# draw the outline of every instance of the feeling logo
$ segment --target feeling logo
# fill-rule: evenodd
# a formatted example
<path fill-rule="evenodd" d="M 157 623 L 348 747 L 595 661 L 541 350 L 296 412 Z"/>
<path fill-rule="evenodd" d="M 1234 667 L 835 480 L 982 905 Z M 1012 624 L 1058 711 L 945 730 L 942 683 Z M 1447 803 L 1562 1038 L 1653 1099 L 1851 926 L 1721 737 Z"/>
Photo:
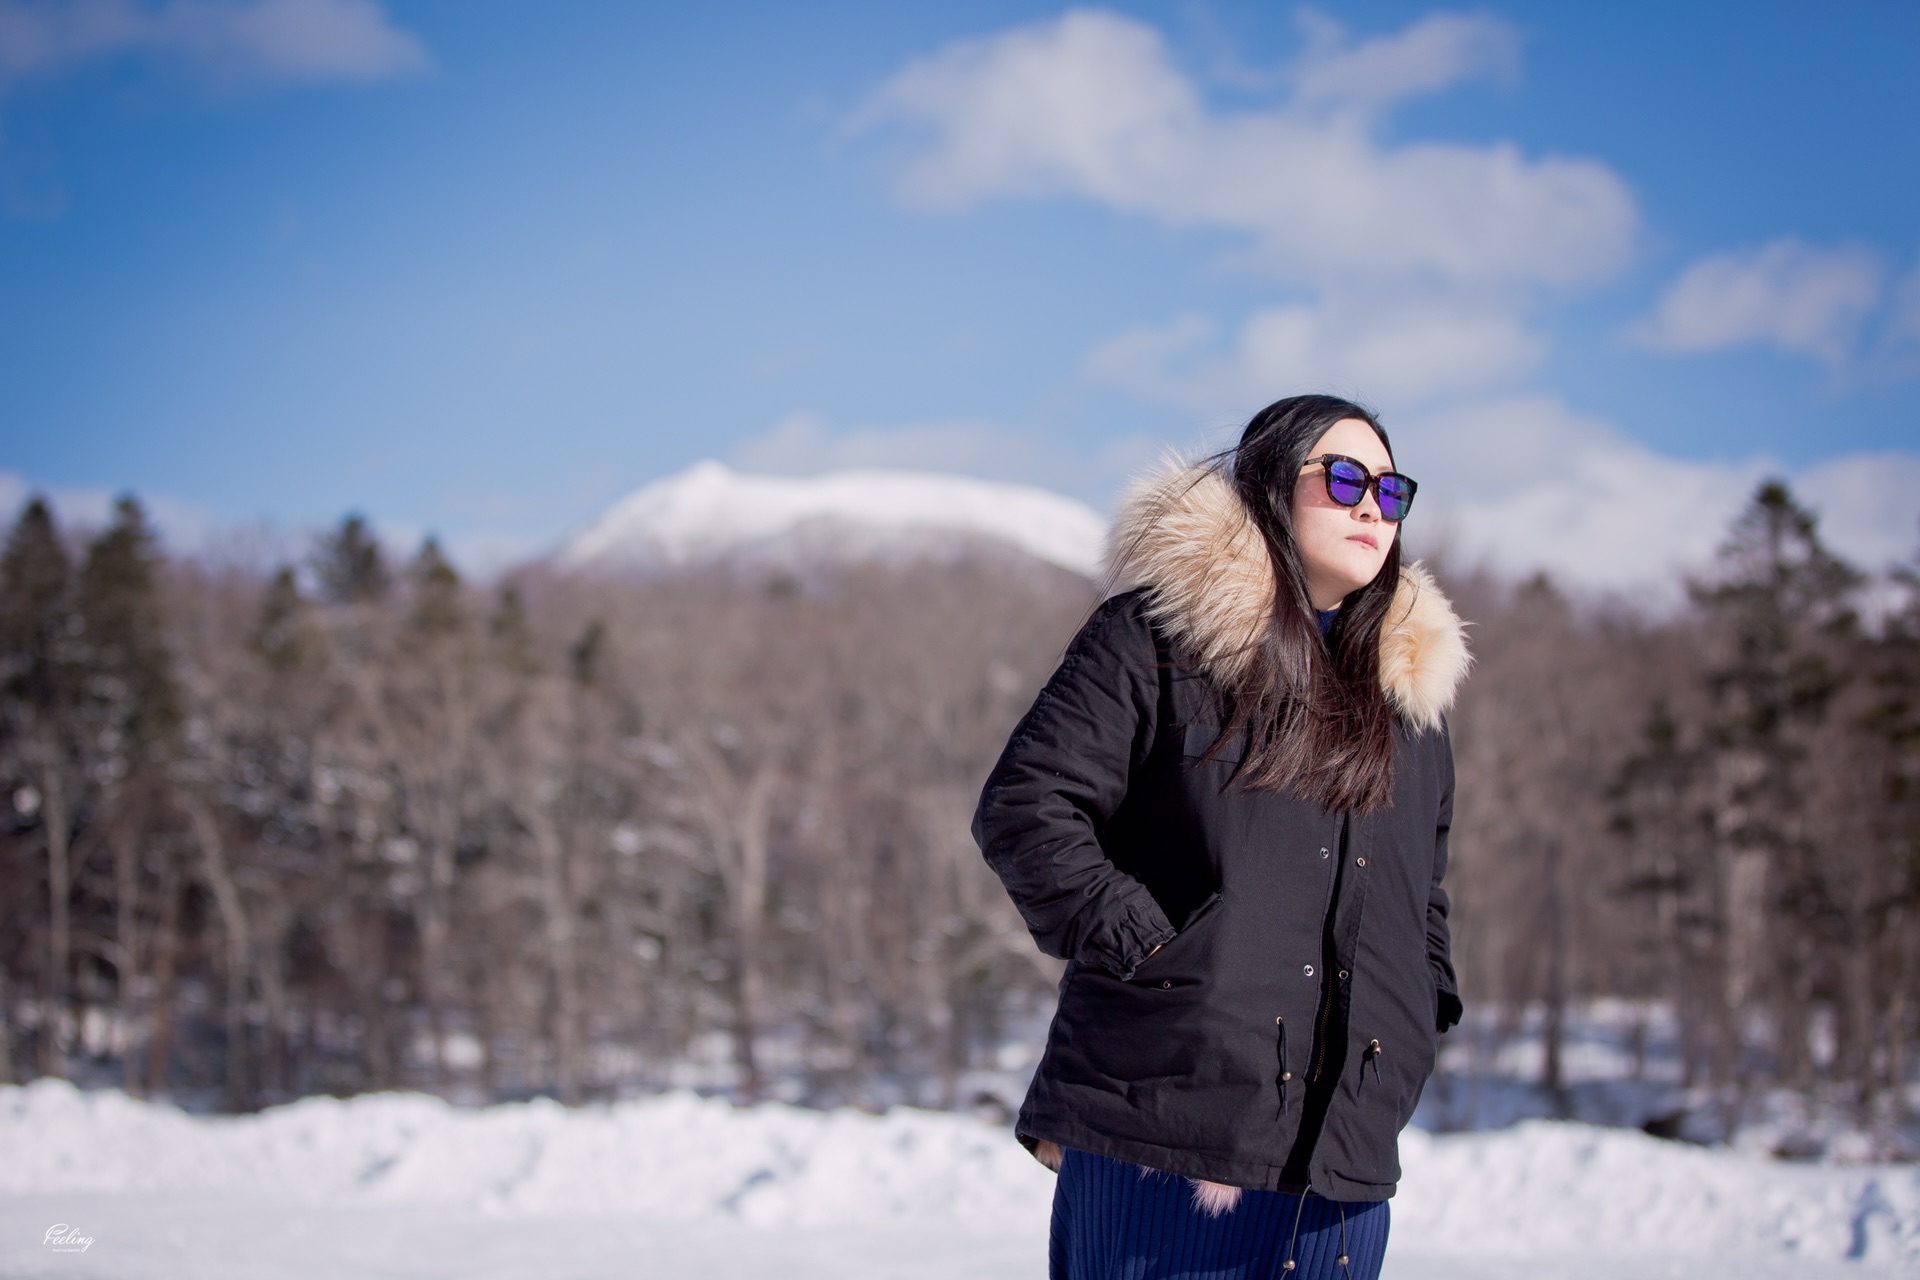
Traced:
<path fill-rule="evenodd" d="M 48 1228 L 43 1241 L 53 1252 L 85 1252 L 94 1241 L 92 1237 L 79 1234 L 77 1229 L 66 1224 L 57 1224 Z"/>

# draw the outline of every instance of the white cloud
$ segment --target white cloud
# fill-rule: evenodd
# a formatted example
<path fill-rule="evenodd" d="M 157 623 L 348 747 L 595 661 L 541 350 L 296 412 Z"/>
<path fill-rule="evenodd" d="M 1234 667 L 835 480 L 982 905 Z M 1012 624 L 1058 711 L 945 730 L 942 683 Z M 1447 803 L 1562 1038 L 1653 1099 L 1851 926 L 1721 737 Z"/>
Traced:
<path fill-rule="evenodd" d="M 1803 470 L 1791 483 L 1797 500 L 1820 516 L 1820 535 L 1862 569 L 1877 572 L 1899 562 L 1912 563 L 1920 549 L 1920 453 L 1890 451 L 1837 457 Z"/>
<path fill-rule="evenodd" d="M 1284 394 L 1320 389 L 1374 404 L 1406 405 L 1510 382 L 1535 368 L 1546 347 L 1511 308 L 1452 297 L 1366 299 L 1343 291 L 1316 305 L 1302 303 L 1265 307 L 1248 317 L 1225 350 L 1219 349 L 1213 324 L 1200 316 L 1186 315 L 1166 326 L 1134 329 L 1098 345 L 1083 365 L 1089 377 L 1153 398 L 1205 412 L 1247 412 Z"/>
<path fill-rule="evenodd" d="M 1579 415 L 1552 396 L 1529 396 L 1472 405 L 1394 430 L 1396 461 L 1422 485 L 1411 534 L 1413 547 L 1440 545 L 1457 560 L 1515 577 L 1542 570 L 1575 587 L 1647 593 L 1664 605 L 1677 597 L 1682 574 L 1707 565 L 1730 523 L 1761 479 L 1774 470 L 1767 461 L 1697 462 L 1664 457 L 1600 420 Z"/>
<path fill-rule="evenodd" d="M 1003 195 L 1076 195 L 1176 225 L 1219 227 L 1253 234 L 1271 262 L 1299 281 L 1427 279 L 1472 286 L 1559 285 L 1606 277 L 1626 261 L 1639 221 L 1631 194 L 1614 172 L 1593 160 L 1527 157 L 1508 144 L 1384 143 L 1373 130 L 1374 114 L 1391 103 L 1511 64 L 1513 40 L 1493 18 L 1431 18 L 1395 36 L 1347 49 L 1321 47 L 1298 70 L 1293 100 L 1272 109 L 1232 113 L 1211 110 L 1153 28 L 1108 12 L 1075 10 L 1064 17 L 949 46 L 904 68 L 875 93 L 855 122 L 898 121 L 925 127 L 933 135 L 902 172 L 900 192 L 913 203 L 952 208 Z"/>
<path fill-rule="evenodd" d="M 1390 34 L 1355 42 L 1331 19 L 1306 13 L 1307 51 L 1277 79 L 1282 100 L 1256 111 L 1213 108 L 1152 27 L 1108 12 L 1084 10 L 941 49 L 904 67 L 872 96 L 858 120 L 903 122 L 925 130 L 901 171 L 900 193 L 912 202 L 949 208 L 1012 195 L 1078 197 L 1173 225 L 1224 229 L 1248 236 L 1259 260 L 1303 293 L 1254 310 L 1229 328 L 1198 314 L 1116 334 L 1086 355 L 1082 371 L 1093 380 L 1202 413 L 1237 416 L 1290 391 L 1326 388 L 1398 410 L 1446 397 L 1502 390 L 1537 369 L 1548 346 L 1532 319 L 1549 289 L 1607 278 L 1628 259 L 1639 227 L 1634 199 L 1617 174 L 1593 160 L 1527 157 L 1513 146 L 1390 142 L 1379 128 L 1392 106 L 1476 79 L 1509 80 L 1518 73 L 1519 39 L 1511 25 L 1488 15 L 1435 14 Z"/>
<path fill-rule="evenodd" d="M 743 470 L 772 474 L 807 475 L 856 468 L 902 469 L 963 473 L 991 479 L 1029 479 L 1045 453 L 1032 439 L 987 423 L 965 422 L 914 424 L 897 427 L 870 427 L 833 431 L 823 418 L 798 412 L 785 417 L 768 430 L 740 441 L 730 453 L 729 461 Z"/>
<path fill-rule="evenodd" d="M 1776 240 L 1756 249 L 1709 256 L 1689 266 L 1665 293 L 1652 316 L 1630 330 L 1630 337 L 1654 349 L 1675 352 L 1703 352 L 1757 344 L 1817 359 L 1835 369 L 1842 365 L 1855 347 L 1863 325 L 1882 299 L 1885 271 L 1877 255 L 1861 247 L 1812 247 L 1790 238 Z"/>
<path fill-rule="evenodd" d="M 1874 354 L 1883 369 L 1897 376 L 1920 373 L 1920 266 L 1916 266 L 1893 288 L 1889 309 Z"/>
<path fill-rule="evenodd" d="M 1920 542 L 1920 453 L 1850 454 L 1792 473 L 1771 457 L 1694 460 L 1674 458 L 1633 440 L 1605 421 L 1577 414 L 1552 396 L 1529 396 L 1486 402 L 1408 423 L 1394 431 L 1396 461 L 1423 486 L 1409 529 L 1410 549 L 1442 549 L 1457 561 L 1516 577 L 1543 570 L 1574 587 L 1639 593 L 1657 604 L 1676 602 L 1684 576 L 1708 567 L 1734 520 L 1764 479 L 1783 476 L 1800 502 L 1821 516 L 1821 534 L 1832 548 L 1864 569 L 1876 572 L 1913 555 Z"/>
<path fill-rule="evenodd" d="M 228 82 L 297 82 L 377 79 L 419 70 L 429 63 L 424 49 L 413 36 L 395 26 L 375 0 L 170 0 L 156 5 L 134 0 L 79 0 L 65 5 L 8 0 L 0 3 L 0 83 L 55 74 L 87 62 L 122 56 L 147 55 L 181 63 L 200 73 Z"/>
<path fill-rule="evenodd" d="M 1902 340 L 1920 342 L 1920 265 L 1916 267 L 1902 282 L 1896 292 L 1894 315 L 1891 328 L 1895 336 Z"/>
<path fill-rule="evenodd" d="M 1333 20 L 1310 11 L 1301 16 L 1311 38 L 1310 51 L 1291 77 L 1296 107 L 1322 106 L 1377 112 L 1414 96 L 1433 93 L 1476 79 L 1512 80 L 1518 75 L 1520 47 L 1518 34 L 1510 25 L 1488 14 L 1433 14 L 1394 35 L 1376 38 L 1348 49 L 1344 30 Z"/>

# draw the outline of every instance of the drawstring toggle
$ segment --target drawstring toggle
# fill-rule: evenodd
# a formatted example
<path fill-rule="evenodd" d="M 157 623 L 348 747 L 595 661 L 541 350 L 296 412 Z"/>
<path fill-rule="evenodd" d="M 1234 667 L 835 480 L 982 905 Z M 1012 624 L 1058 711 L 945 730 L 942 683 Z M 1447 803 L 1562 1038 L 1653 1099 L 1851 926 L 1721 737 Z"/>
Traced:
<path fill-rule="evenodd" d="M 1292 1073 L 1287 1064 L 1287 1049 L 1286 1032 L 1284 1016 L 1276 1016 L 1277 1038 L 1277 1052 L 1279 1067 L 1277 1082 L 1279 1097 L 1279 1113 L 1283 1117 L 1287 1114 L 1288 1102 L 1288 1083 L 1292 1078 Z"/>

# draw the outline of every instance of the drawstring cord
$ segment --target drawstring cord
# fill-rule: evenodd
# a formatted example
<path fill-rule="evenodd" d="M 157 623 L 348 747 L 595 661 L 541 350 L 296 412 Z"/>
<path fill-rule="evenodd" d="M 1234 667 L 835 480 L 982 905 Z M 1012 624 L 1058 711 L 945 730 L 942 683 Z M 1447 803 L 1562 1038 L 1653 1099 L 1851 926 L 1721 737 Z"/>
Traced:
<path fill-rule="evenodd" d="M 1285 1021 L 1283 1016 L 1276 1016 L 1278 1043 L 1279 1074 L 1277 1080 L 1279 1095 L 1279 1114 L 1283 1117 L 1287 1115 L 1288 1101 L 1288 1083 L 1292 1078 L 1292 1073 L 1287 1065 L 1287 1054 Z"/>
<path fill-rule="evenodd" d="M 1383 1052 L 1379 1039 L 1371 1039 L 1367 1052 L 1367 1056 L 1372 1065 L 1377 1084 L 1381 1082 L 1381 1076 L 1379 1060 Z"/>
<path fill-rule="evenodd" d="M 1284 1273 L 1292 1273 L 1297 1265 L 1294 1256 L 1300 1222 L 1306 1199 L 1312 1193 L 1310 1184 L 1300 1195 L 1286 1253 L 1286 1257 L 1282 1269 Z"/>
<path fill-rule="evenodd" d="M 1300 1195 L 1286 1253 L 1286 1258 L 1282 1267 L 1282 1273 L 1291 1274 L 1297 1267 L 1295 1256 L 1298 1234 L 1306 1200 L 1312 1193 L 1310 1184 Z M 1340 1251 L 1335 1260 L 1349 1280 L 1352 1276 L 1348 1243 L 1348 1226 L 1343 1202 L 1334 1201 L 1340 1219 Z"/>

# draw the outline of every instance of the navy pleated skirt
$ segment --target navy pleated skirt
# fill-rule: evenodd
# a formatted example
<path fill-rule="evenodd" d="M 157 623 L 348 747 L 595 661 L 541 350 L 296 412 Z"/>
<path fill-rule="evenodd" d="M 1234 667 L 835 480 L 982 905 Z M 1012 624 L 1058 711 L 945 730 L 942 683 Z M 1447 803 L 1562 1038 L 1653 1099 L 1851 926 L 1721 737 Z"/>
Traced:
<path fill-rule="evenodd" d="M 1390 1225 L 1387 1202 L 1335 1202 L 1310 1193 L 1305 1197 L 1255 1189 L 1243 1192 L 1236 1208 L 1214 1218 L 1195 1206 L 1187 1178 L 1068 1148 L 1064 1151 L 1052 1211 L 1049 1253 L 1049 1280 L 1378 1280 Z"/>

